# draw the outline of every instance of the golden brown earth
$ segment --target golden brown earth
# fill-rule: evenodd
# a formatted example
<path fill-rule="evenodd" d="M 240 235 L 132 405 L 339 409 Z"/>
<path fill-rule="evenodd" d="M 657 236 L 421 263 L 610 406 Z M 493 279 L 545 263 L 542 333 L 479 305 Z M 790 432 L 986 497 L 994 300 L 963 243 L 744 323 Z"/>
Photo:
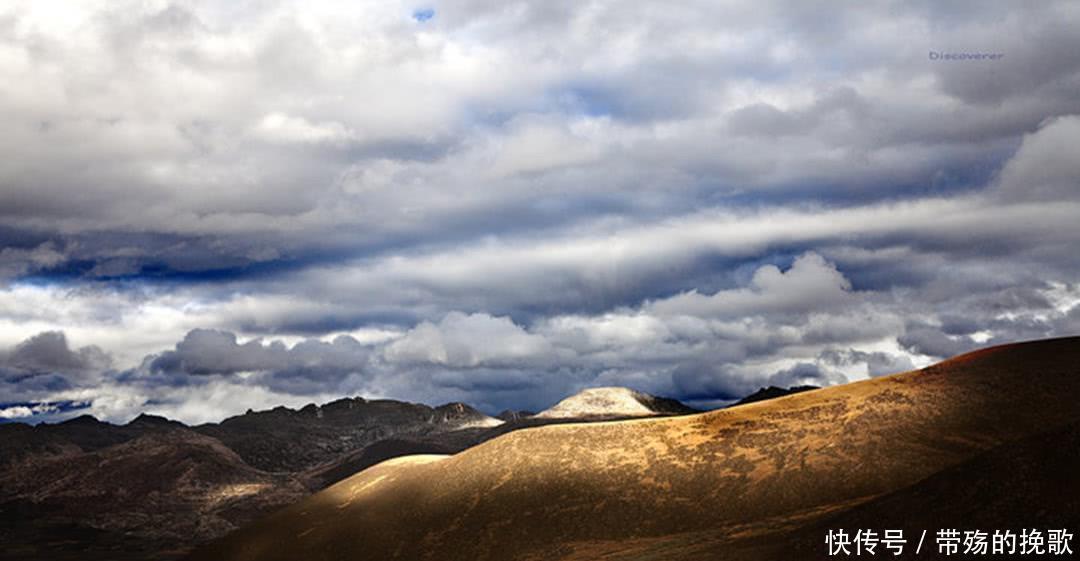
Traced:
<path fill-rule="evenodd" d="M 1076 500 L 1047 486 L 1055 473 L 1064 487 L 1076 488 L 1077 424 L 1080 420 L 1080 338 L 1066 338 L 997 347 L 967 354 L 925 369 L 692 416 L 602 423 L 548 426 L 513 432 L 450 457 L 426 456 L 402 458 L 377 465 L 195 552 L 189 559 L 211 561 L 380 560 L 604 560 L 801 559 L 824 558 L 824 530 L 831 522 L 894 523 L 885 514 L 910 509 L 908 523 L 939 508 L 962 528 L 966 517 L 1017 501 L 1024 502 L 987 523 L 1023 523 L 1026 514 L 1043 516 L 1038 521 L 1076 521 Z M 1007 487 L 1019 479 L 1034 484 L 1034 499 L 1057 502 L 1031 506 Z M 1046 465 L 1058 470 L 1043 477 L 1037 470 Z M 1032 471 L 1018 477 L 1016 465 Z"/>

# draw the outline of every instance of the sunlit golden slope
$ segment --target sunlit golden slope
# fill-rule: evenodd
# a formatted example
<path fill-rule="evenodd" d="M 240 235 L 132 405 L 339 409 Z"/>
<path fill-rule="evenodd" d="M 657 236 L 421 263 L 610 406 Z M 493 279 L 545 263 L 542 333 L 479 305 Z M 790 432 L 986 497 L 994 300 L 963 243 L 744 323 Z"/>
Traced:
<path fill-rule="evenodd" d="M 1080 337 L 997 347 L 965 355 L 926 369 L 693 416 L 592 424 L 548 426 L 511 433 L 451 457 L 402 458 L 376 466 L 194 553 L 192 560 L 440 560 L 671 559 L 754 558 L 754 551 L 731 549 L 753 536 L 779 535 L 914 483 L 989 448 L 1080 419 Z"/>

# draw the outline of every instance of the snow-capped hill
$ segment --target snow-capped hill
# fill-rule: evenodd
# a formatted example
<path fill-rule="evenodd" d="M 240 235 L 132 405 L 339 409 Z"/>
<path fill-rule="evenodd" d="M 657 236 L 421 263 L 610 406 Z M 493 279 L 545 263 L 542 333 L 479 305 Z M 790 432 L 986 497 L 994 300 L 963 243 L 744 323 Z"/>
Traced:
<path fill-rule="evenodd" d="M 696 411 L 676 400 L 659 397 L 623 387 L 599 387 L 586 389 L 559 402 L 550 408 L 537 414 L 533 418 L 576 418 L 599 417 L 631 417 L 688 414 Z"/>

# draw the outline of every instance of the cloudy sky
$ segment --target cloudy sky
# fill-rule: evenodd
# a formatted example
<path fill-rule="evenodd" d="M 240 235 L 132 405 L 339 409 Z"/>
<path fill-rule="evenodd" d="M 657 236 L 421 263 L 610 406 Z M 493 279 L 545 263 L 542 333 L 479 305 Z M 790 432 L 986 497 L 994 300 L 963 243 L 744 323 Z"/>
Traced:
<path fill-rule="evenodd" d="M 917 367 L 982 345 L 1080 332 L 1080 5 L 1072 1 L 864 2 L 690 1 L 675 4 L 599 0 L 321 1 L 4 1 L 0 9 L 0 417 L 35 422 L 87 412 L 120 423 L 146 410 L 191 422 L 215 421 L 248 409 L 326 401 L 346 395 L 474 404 L 486 411 L 542 408 L 583 386 L 624 385 L 710 408 L 769 385 L 833 384 Z M 944 60 L 929 53 L 1001 53 L 995 60 Z"/>

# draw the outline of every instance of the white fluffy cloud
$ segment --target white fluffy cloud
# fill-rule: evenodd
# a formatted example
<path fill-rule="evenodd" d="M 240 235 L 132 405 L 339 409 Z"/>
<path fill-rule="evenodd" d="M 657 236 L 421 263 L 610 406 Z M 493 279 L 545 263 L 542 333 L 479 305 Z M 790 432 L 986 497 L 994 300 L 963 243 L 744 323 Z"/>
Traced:
<path fill-rule="evenodd" d="M 478 314 L 465 315 L 459 312 L 452 312 L 437 323 L 423 322 L 398 339 L 389 344 L 385 351 L 386 359 L 391 363 L 440 365 L 458 368 L 526 366 L 559 360 L 557 350 L 544 338 L 527 332 L 512 322 L 509 318 Z"/>
<path fill-rule="evenodd" d="M 805 313 L 815 310 L 850 306 L 854 303 L 851 297 L 851 284 L 834 266 L 815 253 L 807 253 L 797 258 L 789 270 L 785 272 L 772 265 L 762 267 L 755 271 L 748 288 L 720 291 L 709 296 L 693 291 L 652 303 L 650 310 L 662 315 L 682 315 L 724 317 L 738 317 L 779 312 L 784 313 Z"/>

